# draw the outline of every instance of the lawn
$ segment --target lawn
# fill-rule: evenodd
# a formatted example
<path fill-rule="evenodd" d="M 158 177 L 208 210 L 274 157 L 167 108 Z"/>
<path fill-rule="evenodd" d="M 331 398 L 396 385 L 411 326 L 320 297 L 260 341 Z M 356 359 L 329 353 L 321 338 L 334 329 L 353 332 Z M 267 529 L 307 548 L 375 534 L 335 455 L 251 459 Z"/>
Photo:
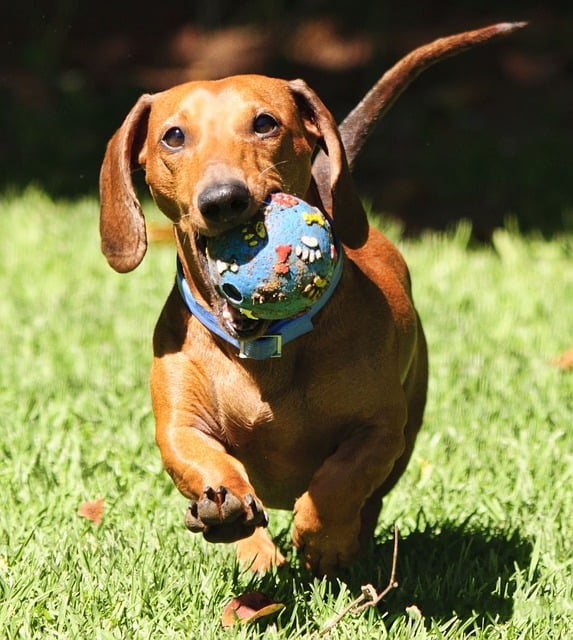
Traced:
<path fill-rule="evenodd" d="M 237 567 L 231 547 L 208 545 L 182 525 L 186 504 L 162 469 L 154 438 L 148 386 L 152 329 L 174 276 L 174 249 L 164 245 L 152 245 L 141 267 L 129 275 L 114 274 L 99 252 L 96 200 L 57 204 L 33 189 L 20 196 L 5 196 L 0 202 L 0 448 L 3 460 L 0 469 L 0 636 L 7 638 L 139 639 L 150 638 L 312 638 L 369 583 L 381 590 L 387 583 L 391 565 L 393 526 L 399 526 L 398 583 L 379 606 L 344 618 L 330 631 L 330 638 L 543 639 L 573 637 L 573 371 L 555 361 L 573 346 L 573 235 L 544 240 L 505 229 L 496 233 L 492 247 L 471 246 L 469 228 L 463 224 L 449 234 L 405 240 L 391 227 L 412 269 L 417 304 L 427 331 L 431 360 L 430 394 L 424 429 L 405 477 L 386 501 L 370 557 L 338 580 L 313 580 L 301 570 L 288 538 L 289 513 L 271 512 L 271 528 L 291 560 L 291 568 L 256 579 Z M 236 595 L 260 590 L 286 606 L 277 616 L 223 632 L 220 620 L 225 604 Z M 77 514 L 82 503 L 105 499 L 100 526 Z"/>

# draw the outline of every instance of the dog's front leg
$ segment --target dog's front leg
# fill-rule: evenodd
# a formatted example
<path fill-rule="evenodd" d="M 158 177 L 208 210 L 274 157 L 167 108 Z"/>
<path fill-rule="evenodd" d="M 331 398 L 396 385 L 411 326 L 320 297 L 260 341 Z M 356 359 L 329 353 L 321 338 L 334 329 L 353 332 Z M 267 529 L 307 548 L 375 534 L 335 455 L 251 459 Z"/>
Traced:
<path fill-rule="evenodd" d="M 263 572 L 275 565 L 283 564 L 286 560 L 275 547 L 266 529 L 268 517 L 263 505 L 257 497 L 243 464 L 227 452 L 223 443 L 216 436 L 219 429 L 202 388 L 207 379 L 197 370 L 189 372 L 187 359 L 179 352 L 155 359 L 151 379 L 153 404 L 156 422 L 156 437 L 164 464 L 180 492 L 191 500 L 185 518 L 185 525 L 193 532 L 202 533 L 209 542 L 237 542 L 237 553 L 241 563 L 254 571 Z"/>
<path fill-rule="evenodd" d="M 231 542 L 251 535 L 257 526 L 267 526 L 267 516 L 262 504 L 258 499 L 242 464 L 226 452 L 222 444 L 198 428 L 200 417 L 189 421 L 187 415 L 184 423 L 175 414 L 170 421 L 164 422 L 159 418 L 156 425 L 157 439 L 165 466 L 180 492 L 191 500 L 185 520 L 187 526 L 191 531 L 203 533 L 206 539 L 213 542 Z"/>
<path fill-rule="evenodd" d="M 294 543 L 303 555 L 307 568 L 320 575 L 332 574 L 354 562 L 362 551 L 361 542 L 371 538 L 381 504 L 379 491 L 404 449 L 403 427 L 406 418 L 405 409 L 401 407 L 385 413 L 383 422 L 374 425 L 357 428 L 322 465 L 314 475 L 307 491 L 296 501 L 293 534 Z M 363 526 L 370 530 L 362 531 Z"/>

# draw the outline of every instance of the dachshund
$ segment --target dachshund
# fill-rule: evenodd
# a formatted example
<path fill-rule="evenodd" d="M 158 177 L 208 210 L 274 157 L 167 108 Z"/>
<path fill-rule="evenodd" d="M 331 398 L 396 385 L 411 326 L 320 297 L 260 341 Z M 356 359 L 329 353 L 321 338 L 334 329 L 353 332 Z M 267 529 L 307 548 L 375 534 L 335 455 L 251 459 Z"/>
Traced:
<path fill-rule="evenodd" d="M 257 75 L 241 75 L 217 80 L 189 82 L 155 94 L 141 96 L 107 146 L 100 176 L 102 250 L 112 268 L 124 273 L 137 267 L 147 248 L 145 219 L 132 181 L 132 171 L 142 168 L 154 202 L 172 223 L 177 247 L 178 275 L 155 328 L 151 386 L 157 441 L 165 467 L 180 492 L 190 500 L 185 519 L 187 527 L 213 542 L 236 542 L 239 561 L 257 573 L 287 562 L 268 534 L 268 508 L 293 510 L 293 540 L 306 566 L 317 575 L 334 574 L 357 560 L 372 540 L 384 497 L 395 484 L 408 464 L 423 417 L 428 381 L 428 355 L 423 329 L 413 302 L 411 282 L 406 263 L 396 247 L 369 222 L 352 177 L 354 161 L 376 123 L 419 72 L 443 58 L 513 31 L 523 23 L 497 25 L 444 38 L 414 50 L 384 75 L 340 126 L 314 91 L 301 80 L 288 81 Z M 273 321 L 242 313 L 220 294 L 207 268 L 206 243 L 254 219 L 270 196 L 278 191 L 294 195 L 328 215 L 341 250 L 341 275 L 317 313 Z"/>

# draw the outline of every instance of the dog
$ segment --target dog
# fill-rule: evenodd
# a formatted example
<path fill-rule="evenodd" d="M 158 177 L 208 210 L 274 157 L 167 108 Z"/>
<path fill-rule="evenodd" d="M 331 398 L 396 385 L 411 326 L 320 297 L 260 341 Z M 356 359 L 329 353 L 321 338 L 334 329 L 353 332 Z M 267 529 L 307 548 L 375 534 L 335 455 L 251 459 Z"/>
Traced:
<path fill-rule="evenodd" d="M 306 566 L 317 575 L 333 574 L 355 562 L 371 542 L 384 498 L 405 471 L 422 422 L 428 383 L 428 356 L 424 331 L 413 302 L 410 275 L 400 251 L 378 230 L 370 226 L 351 174 L 352 163 L 377 120 L 421 70 L 448 55 L 507 33 L 521 25 L 498 25 L 442 39 L 415 51 L 389 70 L 339 128 L 329 110 L 307 83 L 250 75 L 187 83 L 139 99 L 107 146 L 100 177 L 102 250 L 113 269 L 125 273 L 140 264 L 146 249 L 145 221 L 130 174 L 141 167 L 154 201 L 174 226 L 179 274 L 155 328 L 151 388 L 157 441 L 165 467 L 181 493 L 190 500 L 185 520 L 187 527 L 213 542 L 235 542 L 240 563 L 260 573 L 287 561 L 269 536 L 267 508 L 293 510 L 293 540 Z M 343 255 L 342 274 L 327 303 L 300 329 L 281 342 L 274 322 L 249 316 L 233 308 L 214 285 L 206 264 L 206 242 L 251 221 L 271 194 L 278 192 L 295 195 L 329 215 Z M 181 293 L 184 284 L 192 303 Z"/>

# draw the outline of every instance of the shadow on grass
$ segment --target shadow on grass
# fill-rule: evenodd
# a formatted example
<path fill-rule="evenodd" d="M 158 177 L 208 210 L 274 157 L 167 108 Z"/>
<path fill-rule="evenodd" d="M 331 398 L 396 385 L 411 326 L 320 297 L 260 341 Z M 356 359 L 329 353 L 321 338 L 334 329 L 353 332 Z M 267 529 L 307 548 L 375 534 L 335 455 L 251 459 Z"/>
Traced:
<path fill-rule="evenodd" d="M 389 628 L 397 621 L 408 614 L 408 607 L 415 607 L 421 614 L 425 625 L 450 621 L 455 617 L 461 622 L 481 627 L 493 622 L 502 623 L 511 619 L 513 614 L 513 600 L 516 587 L 516 571 L 530 567 L 533 546 L 515 528 L 509 527 L 493 529 L 487 526 L 480 527 L 479 523 L 443 523 L 425 524 L 422 517 L 418 528 L 399 539 L 397 570 L 398 587 L 392 590 L 378 606 L 382 624 Z M 249 589 L 262 591 L 287 604 L 283 620 L 287 620 L 287 627 L 316 631 L 314 623 L 306 618 L 309 613 L 292 601 L 293 587 L 309 597 L 312 590 L 313 576 L 293 557 L 291 564 L 263 577 L 254 577 Z M 327 580 L 325 592 L 336 598 L 342 584 L 346 584 L 351 593 L 359 597 L 362 585 L 371 584 L 380 594 L 387 586 L 391 572 L 394 543 L 392 532 L 379 535 L 366 557 L 336 579 Z M 274 539 L 283 549 L 289 546 L 290 534 L 287 527 Z M 262 619 L 259 626 L 265 627 L 272 619 Z M 240 570 L 236 570 L 235 580 L 239 580 Z"/>
<path fill-rule="evenodd" d="M 470 525 L 448 523 L 439 525 L 428 525 L 423 529 L 413 531 L 399 541 L 397 579 L 399 586 L 388 595 L 383 606 L 388 613 L 387 622 L 390 626 L 393 620 L 404 615 L 406 607 L 415 605 L 426 619 L 450 619 L 454 614 L 461 620 L 475 619 L 477 625 L 495 620 L 502 622 L 512 618 L 516 567 L 527 568 L 530 563 L 532 544 L 514 529 L 496 530 Z M 380 591 L 386 586 L 391 570 L 393 540 L 373 546 L 368 558 L 351 572 L 349 584 L 353 591 L 360 591 L 359 581 L 376 566 L 379 583 L 374 586 Z"/>

